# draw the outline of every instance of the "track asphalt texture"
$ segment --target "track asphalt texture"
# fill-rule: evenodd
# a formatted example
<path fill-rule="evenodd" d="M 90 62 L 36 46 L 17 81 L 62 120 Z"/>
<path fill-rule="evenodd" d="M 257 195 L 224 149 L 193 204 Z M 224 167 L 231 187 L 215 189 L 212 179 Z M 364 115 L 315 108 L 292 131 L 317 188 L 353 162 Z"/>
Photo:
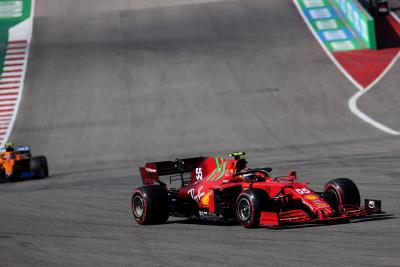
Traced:
<path fill-rule="evenodd" d="M 141 8 L 140 1 L 45 1 L 37 0 L 34 39 L 24 95 L 11 139 L 17 143 L 32 145 L 34 154 L 48 155 L 51 175 L 48 179 L 5 184 L 0 184 L 0 266 L 205 266 L 275 265 L 280 266 L 347 265 L 356 266 L 399 265 L 400 233 L 398 214 L 400 194 L 399 139 L 385 134 L 359 120 L 348 110 L 347 101 L 357 90 L 347 81 L 326 56 L 305 25 L 291 1 L 274 0 L 264 1 L 249 0 L 180 5 L 170 5 L 173 1 L 154 1 L 155 5 L 166 3 L 163 7 Z M 225 154 L 235 150 L 245 150 L 251 166 L 272 166 L 274 175 L 282 175 L 292 168 L 311 183 L 312 188 L 319 191 L 329 179 L 346 176 L 353 178 L 364 197 L 382 199 L 384 210 L 393 215 L 383 220 L 366 220 L 355 223 L 321 226 L 308 226 L 277 230 L 262 228 L 249 230 L 237 225 L 213 225 L 171 218 L 169 224 L 144 227 L 133 223 L 129 208 L 131 191 L 140 184 L 138 166 L 148 161 L 170 159 L 186 156 Z M 363 98 L 360 108 L 393 127 L 399 127 L 395 101 L 398 85 L 399 62 L 377 89 Z"/>

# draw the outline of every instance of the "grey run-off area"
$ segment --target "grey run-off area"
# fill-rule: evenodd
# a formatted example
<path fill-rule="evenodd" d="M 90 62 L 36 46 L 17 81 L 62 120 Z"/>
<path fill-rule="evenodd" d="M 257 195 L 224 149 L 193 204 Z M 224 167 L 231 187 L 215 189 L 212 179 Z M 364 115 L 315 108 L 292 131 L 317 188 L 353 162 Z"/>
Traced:
<path fill-rule="evenodd" d="M 15 127 L 11 139 L 17 143 L 32 145 L 34 153 L 48 155 L 52 177 L 46 179 L 0 185 L 0 266 L 202 266 L 206 265 L 239 266 L 308 266 L 319 265 L 356 266 L 399 265 L 399 261 L 400 163 L 399 139 L 385 134 L 361 121 L 348 110 L 347 101 L 356 91 L 326 56 L 305 25 L 290 0 L 199 1 L 163 1 L 37 0 L 34 36 L 25 90 Z M 263 228 L 248 230 L 236 225 L 195 224 L 173 219 L 168 224 L 144 227 L 133 222 L 129 207 L 131 191 L 141 184 L 137 167 L 148 161 L 171 159 L 186 156 L 225 154 L 234 150 L 245 150 L 251 166 L 272 166 L 274 175 L 282 175 L 292 168 L 311 183 L 312 188 L 319 191 L 329 179 L 346 176 L 353 178 L 358 185 L 363 197 L 382 199 L 384 210 L 394 215 L 392 219 L 313 227 L 300 227 L 278 230 Z M 378 87 L 359 102 L 363 111 L 393 128 L 400 129 L 399 111 L 394 101 L 398 96 L 400 63 L 398 63 Z"/>

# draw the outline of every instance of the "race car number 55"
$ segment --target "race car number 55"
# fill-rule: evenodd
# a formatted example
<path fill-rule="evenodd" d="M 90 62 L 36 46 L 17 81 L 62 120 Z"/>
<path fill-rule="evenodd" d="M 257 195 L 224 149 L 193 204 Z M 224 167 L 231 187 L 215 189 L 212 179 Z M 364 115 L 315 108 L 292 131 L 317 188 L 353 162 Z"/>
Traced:
<path fill-rule="evenodd" d="M 196 168 L 196 178 L 197 182 L 198 180 L 202 180 L 203 177 L 202 168 Z"/>
<path fill-rule="evenodd" d="M 300 194 L 307 194 L 311 193 L 310 190 L 306 189 L 308 188 L 303 188 L 301 189 L 295 189 L 296 192 Z"/>

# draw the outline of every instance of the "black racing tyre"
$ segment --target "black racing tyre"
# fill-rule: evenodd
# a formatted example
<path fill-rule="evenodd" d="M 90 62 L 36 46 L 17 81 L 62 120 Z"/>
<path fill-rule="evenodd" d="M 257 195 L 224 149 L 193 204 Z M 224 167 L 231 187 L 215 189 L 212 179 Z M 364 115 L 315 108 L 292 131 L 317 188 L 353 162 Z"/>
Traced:
<path fill-rule="evenodd" d="M 49 173 L 47 159 L 45 156 L 35 156 L 37 157 L 32 157 L 31 162 L 31 171 L 37 174 L 39 178 L 44 178 L 49 177 Z"/>
<path fill-rule="evenodd" d="M 259 226 L 260 222 L 261 211 L 265 209 L 265 206 L 268 201 L 267 195 L 264 191 L 255 189 L 248 189 L 239 194 L 236 203 L 236 218 L 239 223 L 246 228 L 253 228 Z"/>
<path fill-rule="evenodd" d="M 153 224 L 160 224 L 164 223 L 168 220 L 169 216 L 169 200 L 168 191 L 166 186 L 160 185 L 149 185 L 140 187 L 134 190 L 131 200 L 131 206 L 132 214 L 136 222 L 142 225 Z"/>
<path fill-rule="evenodd" d="M 358 189 L 355 183 L 351 179 L 347 178 L 338 178 L 333 180 L 332 180 L 327 183 L 324 188 L 324 198 L 331 206 L 335 211 L 335 215 L 340 215 L 342 206 L 352 206 L 356 208 L 360 207 L 360 194 Z"/>

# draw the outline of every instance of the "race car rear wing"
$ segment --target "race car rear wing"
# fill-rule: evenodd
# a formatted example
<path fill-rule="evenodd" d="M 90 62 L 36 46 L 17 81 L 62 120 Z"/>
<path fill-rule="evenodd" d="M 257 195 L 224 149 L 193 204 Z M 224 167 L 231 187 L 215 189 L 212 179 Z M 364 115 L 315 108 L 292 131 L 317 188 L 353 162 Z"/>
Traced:
<path fill-rule="evenodd" d="M 139 167 L 140 172 L 142 180 L 144 185 L 151 185 L 157 182 L 163 184 L 160 180 L 160 176 L 173 175 L 180 174 L 183 180 L 183 174 L 192 172 L 193 169 L 206 159 L 205 157 L 196 157 L 194 158 L 177 159 L 174 161 L 164 161 L 158 162 L 146 163 L 144 167 Z"/>

